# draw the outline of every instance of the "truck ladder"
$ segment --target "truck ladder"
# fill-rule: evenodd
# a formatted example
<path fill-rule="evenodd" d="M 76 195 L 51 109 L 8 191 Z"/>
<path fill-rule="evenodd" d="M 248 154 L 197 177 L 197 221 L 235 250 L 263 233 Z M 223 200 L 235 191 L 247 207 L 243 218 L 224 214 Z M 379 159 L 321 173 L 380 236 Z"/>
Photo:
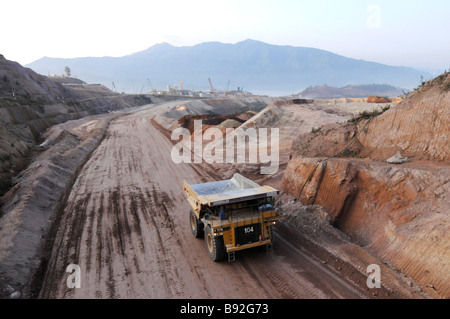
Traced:
<path fill-rule="evenodd" d="M 269 224 L 270 223 L 266 224 L 266 233 L 271 240 L 271 243 L 267 244 L 266 245 L 266 252 L 269 253 L 273 253 L 273 242 L 271 225 Z"/>

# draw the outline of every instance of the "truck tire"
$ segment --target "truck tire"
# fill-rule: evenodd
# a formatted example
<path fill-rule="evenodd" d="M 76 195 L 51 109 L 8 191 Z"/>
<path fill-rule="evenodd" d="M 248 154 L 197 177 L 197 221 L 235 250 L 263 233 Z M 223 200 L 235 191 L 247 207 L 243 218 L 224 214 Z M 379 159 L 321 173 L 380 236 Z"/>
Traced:
<path fill-rule="evenodd" d="M 212 233 L 212 231 L 209 225 L 206 225 L 204 230 L 205 234 L 205 242 L 208 253 L 211 259 L 216 262 L 221 260 L 224 256 L 225 252 L 225 248 L 222 236 L 218 237 L 214 237 Z"/>
<path fill-rule="evenodd" d="M 203 223 L 199 220 L 198 219 L 195 214 L 192 210 L 190 210 L 189 219 L 189 223 L 193 234 L 196 238 L 200 238 L 204 236 L 204 227 Z"/>

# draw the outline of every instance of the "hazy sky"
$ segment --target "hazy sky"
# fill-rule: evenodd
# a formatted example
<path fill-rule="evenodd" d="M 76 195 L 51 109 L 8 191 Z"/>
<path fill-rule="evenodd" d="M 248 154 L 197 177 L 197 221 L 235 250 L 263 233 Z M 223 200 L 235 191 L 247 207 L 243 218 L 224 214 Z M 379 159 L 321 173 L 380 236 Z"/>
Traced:
<path fill-rule="evenodd" d="M 249 38 L 273 44 L 313 47 L 330 51 L 349 57 L 393 65 L 403 65 L 419 68 L 444 70 L 450 68 L 450 0 L 316 0 L 312 1 L 292 0 L 170 0 L 166 1 L 142 0 L 2 0 L 0 7 L 0 54 L 11 60 L 26 64 L 43 57 L 122 56 L 143 50 L 157 43 L 166 42 L 176 46 L 192 45 L 208 41 L 235 43 Z"/>

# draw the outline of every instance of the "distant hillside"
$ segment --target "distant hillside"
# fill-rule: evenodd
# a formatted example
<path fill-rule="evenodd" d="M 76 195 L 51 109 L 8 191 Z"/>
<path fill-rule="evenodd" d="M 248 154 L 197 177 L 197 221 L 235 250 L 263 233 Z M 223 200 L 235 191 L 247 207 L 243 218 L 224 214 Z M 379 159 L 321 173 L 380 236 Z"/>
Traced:
<path fill-rule="evenodd" d="M 388 85 L 379 85 L 374 84 L 370 85 L 350 85 L 340 88 L 325 85 L 320 86 L 308 87 L 299 94 L 304 98 L 315 99 L 326 99 L 349 98 L 363 98 L 371 96 L 398 97 L 403 94 L 402 89 Z"/>
<path fill-rule="evenodd" d="M 26 104 L 32 102 L 56 102 L 63 96 L 72 98 L 76 96 L 71 91 L 60 84 L 50 80 L 48 77 L 36 73 L 32 70 L 22 67 L 19 63 L 11 61 L 5 59 L 3 55 L 0 55 L 0 98 L 6 98 L 18 103 Z"/>
<path fill-rule="evenodd" d="M 177 81 L 183 81 L 186 89 L 209 89 L 208 78 L 211 78 L 214 86 L 219 89 L 226 89 L 230 80 L 229 89 L 243 88 L 247 91 L 257 93 L 264 92 L 281 95 L 298 92 L 310 86 L 325 84 L 340 87 L 352 84 L 384 83 L 409 89 L 417 86 L 420 80 L 420 76 L 431 77 L 431 75 L 411 68 L 390 66 L 348 58 L 329 52 L 312 48 L 272 45 L 252 40 L 248 40 L 234 44 L 225 44 L 217 42 L 209 42 L 193 46 L 175 47 L 166 43 L 158 44 L 144 51 L 118 58 L 109 57 L 61 59 L 46 57 L 27 65 L 42 74 L 54 73 L 60 74 L 66 66 L 70 67 L 73 74 L 90 83 L 100 83 L 111 88 L 113 81 L 118 91 L 124 90 L 133 93 L 149 91 L 151 85 L 162 90 L 168 85 L 178 85 Z"/>

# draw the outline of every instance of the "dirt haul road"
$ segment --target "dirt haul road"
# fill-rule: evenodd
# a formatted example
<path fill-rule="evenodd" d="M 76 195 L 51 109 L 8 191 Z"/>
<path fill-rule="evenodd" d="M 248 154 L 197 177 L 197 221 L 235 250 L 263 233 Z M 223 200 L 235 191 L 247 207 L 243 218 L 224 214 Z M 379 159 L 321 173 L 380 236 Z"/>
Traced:
<path fill-rule="evenodd" d="M 277 241 L 273 255 L 258 249 L 238 253 L 236 263 L 212 262 L 206 251 L 204 240 L 194 238 L 188 224 L 189 207 L 182 194 L 182 180 L 199 183 L 214 180 L 213 173 L 199 165 L 173 164 L 170 155 L 173 144 L 152 123 L 152 118 L 170 104 L 148 108 L 112 121 L 104 139 L 81 171 L 73 187 L 61 217 L 59 226 L 40 292 L 39 298 L 362 298 L 371 296 L 362 287 L 352 284 L 305 251 L 296 239 L 280 233 L 276 234 Z M 65 269 L 70 264 L 79 264 L 81 272 L 81 289 L 70 289 L 66 286 L 69 274 Z"/>

